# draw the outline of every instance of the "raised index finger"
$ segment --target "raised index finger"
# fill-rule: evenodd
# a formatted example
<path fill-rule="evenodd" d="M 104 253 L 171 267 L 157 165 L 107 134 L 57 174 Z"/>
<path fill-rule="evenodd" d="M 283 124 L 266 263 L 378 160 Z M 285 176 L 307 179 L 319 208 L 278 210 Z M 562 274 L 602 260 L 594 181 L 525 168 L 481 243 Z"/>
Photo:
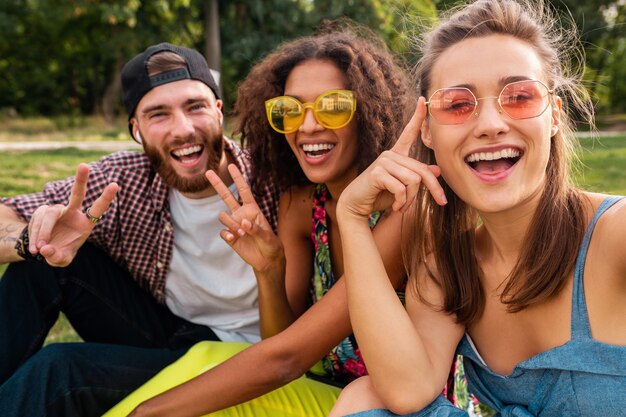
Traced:
<path fill-rule="evenodd" d="M 82 163 L 78 165 L 76 173 L 75 181 L 72 187 L 69 201 L 68 206 L 69 209 L 79 209 L 82 205 L 82 203 L 85 197 L 88 178 L 89 172 L 89 168 L 87 164 Z"/>
<path fill-rule="evenodd" d="M 217 174 L 213 170 L 210 170 L 205 173 L 205 175 L 217 193 L 231 211 L 232 212 L 236 211 L 240 206 L 238 201 L 232 194 L 229 189 Z"/>
<path fill-rule="evenodd" d="M 411 148 L 416 141 L 426 115 L 426 107 L 424 97 L 419 97 L 415 112 L 394 145 L 391 150 L 402 155 L 408 156 Z"/>

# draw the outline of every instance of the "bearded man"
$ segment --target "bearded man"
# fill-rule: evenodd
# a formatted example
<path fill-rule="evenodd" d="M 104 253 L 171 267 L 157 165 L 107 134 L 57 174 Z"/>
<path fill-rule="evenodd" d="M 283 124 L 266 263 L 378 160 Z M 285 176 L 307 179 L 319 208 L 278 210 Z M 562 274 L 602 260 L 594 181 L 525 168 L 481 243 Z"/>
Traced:
<path fill-rule="evenodd" d="M 259 340 L 257 286 L 253 270 L 218 236 L 222 227 L 217 216 L 227 208 L 205 177 L 206 170 L 213 169 L 235 194 L 237 190 L 226 168 L 232 162 L 247 178 L 251 163 L 235 143 L 222 135 L 223 116 L 219 90 L 203 56 L 196 51 L 166 43 L 151 46 L 131 60 L 122 69 L 123 102 L 128 113 L 130 134 L 142 144 L 145 152 L 117 152 L 90 164 L 80 164 L 75 177 L 47 184 L 41 193 L 0 199 L 0 263 L 11 263 L 0 281 L 0 415 L 100 415 L 185 352 L 192 345 L 201 340 L 211 340 L 255 342 Z M 61 311 L 65 314 L 84 342 L 41 346 Z M 256 197 L 264 214 L 275 229 L 277 193 L 269 183 L 264 194 Z"/>

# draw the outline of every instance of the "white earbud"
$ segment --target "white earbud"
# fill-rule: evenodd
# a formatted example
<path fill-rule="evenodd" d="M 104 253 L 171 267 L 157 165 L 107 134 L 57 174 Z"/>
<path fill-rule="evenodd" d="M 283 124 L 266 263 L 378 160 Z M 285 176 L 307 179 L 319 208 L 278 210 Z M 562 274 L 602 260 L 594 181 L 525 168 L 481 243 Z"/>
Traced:
<path fill-rule="evenodd" d="M 142 138 L 140 133 L 137 129 L 137 131 L 135 135 L 135 139 L 140 143 L 142 143 Z"/>

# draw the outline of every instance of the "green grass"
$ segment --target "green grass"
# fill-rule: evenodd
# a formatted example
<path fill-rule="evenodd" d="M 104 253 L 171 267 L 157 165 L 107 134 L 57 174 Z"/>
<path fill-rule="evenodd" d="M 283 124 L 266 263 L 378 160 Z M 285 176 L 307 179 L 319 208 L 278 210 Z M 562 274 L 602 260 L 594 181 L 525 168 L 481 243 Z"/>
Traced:
<path fill-rule="evenodd" d="M 53 180 L 65 178 L 75 174 L 76 167 L 82 162 L 88 162 L 96 160 L 108 152 L 104 151 L 87 151 L 74 148 L 65 148 L 53 150 L 23 151 L 5 151 L 0 154 L 0 196 L 9 196 L 33 192 L 41 190 L 44 184 Z"/>
<path fill-rule="evenodd" d="M 86 151 L 73 148 L 48 151 L 8 152 L 0 152 L 0 196 L 7 196 L 39 191 L 47 181 L 64 178 L 74 174 L 77 165 L 81 162 L 88 162 L 100 158 L 107 151 Z M 581 139 L 582 150 L 580 156 L 583 163 L 583 169 L 575 178 L 577 184 L 583 188 L 595 191 L 626 195 L 626 136 L 602 137 L 598 139 Z M 47 339 L 47 343 L 54 341 L 71 341 L 80 340 L 67 321 L 62 315 Z M 4 273 L 5 265 L 0 265 L 0 273 Z"/>
<path fill-rule="evenodd" d="M 583 165 L 582 169 L 575 177 L 578 185 L 585 189 L 599 192 L 603 192 L 622 195 L 626 195 L 626 135 L 622 136 L 608 137 L 603 137 L 596 139 L 585 138 L 580 140 L 582 147 L 580 155 Z"/>
<path fill-rule="evenodd" d="M 39 117 L 23 118 L 3 116 L 0 119 L 0 142 L 59 141 L 102 141 L 129 140 L 126 118 L 120 118 L 112 124 L 105 123 L 102 118 L 81 116 L 61 116 L 53 118 Z"/>

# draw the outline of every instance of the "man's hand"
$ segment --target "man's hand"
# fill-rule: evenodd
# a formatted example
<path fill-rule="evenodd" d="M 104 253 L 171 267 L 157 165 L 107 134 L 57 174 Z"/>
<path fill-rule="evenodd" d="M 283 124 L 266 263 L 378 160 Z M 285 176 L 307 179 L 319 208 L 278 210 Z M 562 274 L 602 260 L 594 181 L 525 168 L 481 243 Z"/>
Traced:
<path fill-rule="evenodd" d="M 29 224 L 29 245 L 27 249 L 32 255 L 41 254 L 51 266 L 66 266 L 72 261 L 78 250 L 87 239 L 99 218 L 105 213 L 120 187 L 114 183 L 107 185 L 103 192 L 89 209 L 87 213 L 82 211 L 82 205 L 86 194 L 86 190 L 89 173 L 89 167 L 85 164 L 80 164 L 77 169 L 75 182 L 72 188 L 69 202 L 67 206 L 59 205 L 45 205 L 36 209 Z"/>

